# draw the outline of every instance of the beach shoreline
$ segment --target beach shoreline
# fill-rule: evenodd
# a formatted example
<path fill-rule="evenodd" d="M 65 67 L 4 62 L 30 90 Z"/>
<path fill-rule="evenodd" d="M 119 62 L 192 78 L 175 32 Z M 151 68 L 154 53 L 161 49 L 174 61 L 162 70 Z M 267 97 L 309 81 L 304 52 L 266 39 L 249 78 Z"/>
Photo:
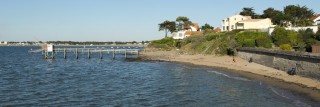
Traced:
<path fill-rule="evenodd" d="M 180 54 L 177 50 L 167 51 L 151 50 L 146 50 L 143 52 L 141 52 L 140 56 L 142 60 L 153 61 L 161 61 L 188 64 L 199 66 L 203 66 L 224 71 L 229 72 L 235 73 L 252 79 L 257 80 L 279 87 L 293 91 L 308 96 L 317 101 L 320 101 L 320 81 L 300 76 L 296 75 L 288 75 L 285 71 L 281 71 L 273 68 L 264 66 L 256 63 L 251 63 L 238 57 L 225 56 L 203 55 L 192 55 Z"/>

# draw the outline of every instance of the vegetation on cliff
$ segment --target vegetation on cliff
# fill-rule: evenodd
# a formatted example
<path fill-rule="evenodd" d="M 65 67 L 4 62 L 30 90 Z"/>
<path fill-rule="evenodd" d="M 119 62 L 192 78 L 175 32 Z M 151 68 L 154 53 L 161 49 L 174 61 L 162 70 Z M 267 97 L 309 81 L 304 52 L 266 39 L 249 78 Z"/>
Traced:
<path fill-rule="evenodd" d="M 304 51 L 311 52 L 311 46 L 315 44 L 320 44 L 319 38 L 320 30 L 315 35 L 311 29 L 303 30 L 298 32 L 289 30 L 285 30 L 284 28 L 280 27 L 276 27 L 274 31 L 271 36 L 266 32 L 246 31 L 238 30 L 234 30 L 230 32 L 219 32 L 221 33 L 211 32 L 205 33 L 202 35 L 192 35 L 182 40 L 175 40 L 171 37 L 164 38 L 160 40 L 155 40 L 150 43 L 148 47 L 157 48 L 163 50 L 167 50 L 178 49 L 181 53 L 190 54 L 203 54 L 224 55 L 228 54 L 233 56 L 235 48 L 240 47 L 247 47 L 266 48 L 271 49 L 269 48 L 278 49 L 292 51 L 294 47 L 295 51 Z"/>
<path fill-rule="evenodd" d="M 192 54 L 208 54 L 223 55 L 227 54 L 232 55 L 236 52 L 233 51 L 238 47 L 252 47 L 272 49 L 279 49 L 289 51 L 302 51 L 311 52 L 312 46 L 316 44 L 320 44 L 320 30 L 316 33 L 313 32 L 312 29 L 300 30 L 301 31 L 286 30 L 284 27 L 291 25 L 292 26 L 307 26 L 312 25 L 313 21 L 309 18 L 315 15 L 314 14 L 313 10 L 305 6 L 293 5 L 289 5 L 284 7 L 283 11 L 277 10 L 271 7 L 264 10 L 262 15 L 256 14 L 253 8 L 247 7 L 243 8 L 242 12 L 240 12 L 241 15 L 250 16 L 255 19 L 258 18 L 271 18 L 273 23 L 277 25 L 271 35 L 268 34 L 268 32 L 259 32 L 255 30 L 234 30 L 230 32 L 220 32 L 218 33 L 213 30 L 213 27 L 208 24 L 202 25 L 201 30 L 205 33 L 201 35 L 192 35 L 182 40 L 175 40 L 170 37 L 166 37 L 160 40 L 156 40 L 151 42 L 148 46 L 164 50 L 168 50 L 177 49 L 183 53 Z M 176 22 L 172 21 L 166 21 L 159 24 L 159 30 L 165 30 L 167 35 L 167 31 L 174 32 L 181 30 L 186 30 L 190 28 L 186 27 L 192 25 L 192 21 L 190 21 L 188 17 L 180 16 L 176 18 Z"/>

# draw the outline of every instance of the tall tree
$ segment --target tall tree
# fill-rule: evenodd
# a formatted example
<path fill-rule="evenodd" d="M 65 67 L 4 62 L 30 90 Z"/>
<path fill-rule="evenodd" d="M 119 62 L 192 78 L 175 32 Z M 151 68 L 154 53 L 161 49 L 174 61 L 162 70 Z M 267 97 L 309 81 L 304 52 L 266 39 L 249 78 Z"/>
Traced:
<path fill-rule="evenodd" d="M 178 28 L 177 26 L 178 30 L 186 29 L 189 29 L 189 25 L 190 27 L 193 23 L 189 20 L 189 18 L 185 16 L 180 16 L 176 18 L 176 20 L 178 23 Z"/>
<path fill-rule="evenodd" d="M 205 25 L 201 26 L 201 29 L 204 30 L 213 30 L 215 28 L 210 25 L 206 23 Z"/>
<path fill-rule="evenodd" d="M 239 15 L 250 16 L 254 19 L 259 18 L 260 18 L 260 15 L 256 14 L 254 11 L 253 7 L 245 7 L 241 10 L 243 11 L 239 13 L 241 14 Z"/>
<path fill-rule="evenodd" d="M 160 31 L 164 30 L 165 32 L 165 37 L 167 37 L 167 34 L 169 30 L 172 34 L 176 29 L 176 23 L 173 21 L 169 21 L 167 20 L 159 24 L 159 31 Z"/>
<path fill-rule="evenodd" d="M 271 18 L 273 23 L 274 24 L 282 26 L 284 26 L 283 22 L 286 22 L 288 19 L 282 11 L 276 10 L 275 9 L 270 7 L 263 11 L 263 14 L 260 16 L 263 18 Z"/>
<path fill-rule="evenodd" d="M 273 8 L 270 7 L 268 8 L 265 10 L 264 10 L 262 15 L 260 16 L 263 18 L 271 18 L 275 16 L 279 13 L 281 13 L 281 11 L 277 10 L 276 10 Z"/>
<path fill-rule="evenodd" d="M 297 6 L 295 5 L 289 5 L 284 8 L 284 14 L 288 16 L 289 18 L 289 19 L 293 25 L 298 26 L 307 26 L 311 24 L 309 18 L 313 16 L 314 16 L 314 12 L 313 10 L 306 7 L 307 6 L 302 6 L 302 7 L 298 5 Z"/>

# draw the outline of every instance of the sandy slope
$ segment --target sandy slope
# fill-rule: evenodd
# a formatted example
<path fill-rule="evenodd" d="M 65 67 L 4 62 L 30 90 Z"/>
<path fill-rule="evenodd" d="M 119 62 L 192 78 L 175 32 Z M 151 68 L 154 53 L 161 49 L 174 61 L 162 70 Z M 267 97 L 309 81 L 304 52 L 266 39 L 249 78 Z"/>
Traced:
<path fill-rule="evenodd" d="M 233 61 L 233 57 L 228 56 L 224 56 L 202 55 L 181 55 L 179 54 L 175 51 L 146 51 L 141 53 L 142 57 L 149 60 L 173 61 L 176 62 L 189 63 L 197 65 L 202 65 L 206 66 L 219 67 L 235 70 L 237 71 L 235 72 L 247 72 L 255 74 L 262 75 L 266 77 L 274 78 L 282 80 L 285 82 L 293 83 L 307 87 L 320 90 L 320 81 L 315 80 L 299 76 L 292 76 L 287 74 L 286 72 L 254 63 L 250 63 L 247 61 L 237 57 L 234 57 L 235 61 Z"/>

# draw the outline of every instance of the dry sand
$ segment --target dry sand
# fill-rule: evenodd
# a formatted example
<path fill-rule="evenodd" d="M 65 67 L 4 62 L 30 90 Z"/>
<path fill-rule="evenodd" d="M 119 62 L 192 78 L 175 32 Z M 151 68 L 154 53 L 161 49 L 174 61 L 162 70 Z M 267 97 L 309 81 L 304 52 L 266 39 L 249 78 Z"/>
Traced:
<path fill-rule="evenodd" d="M 240 74 L 244 72 L 262 76 L 262 77 L 280 80 L 286 83 L 294 84 L 304 88 L 306 87 L 313 90 L 320 92 L 320 81 L 315 80 L 308 78 L 295 75 L 294 76 L 290 75 L 283 71 L 278 70 L 273 68 L 264 66 L 256 63 L 249 63 L 249 62 L 238 57 L 234 57 L 235 61 L 233 61 L 233 57 L 228 56 L 224 56 L 202 55 L 182 55 L 177 53 L 179 52 L 175 51 L 146 51 L 141 53 L 142 58 L 147 60 L 166 61 L 179 62 L 184 63 L 188 63 L 196 65 L 200 65 L 205 66 L 222 68 L 234 70 L 232 71 L 237 72 Z"/>

